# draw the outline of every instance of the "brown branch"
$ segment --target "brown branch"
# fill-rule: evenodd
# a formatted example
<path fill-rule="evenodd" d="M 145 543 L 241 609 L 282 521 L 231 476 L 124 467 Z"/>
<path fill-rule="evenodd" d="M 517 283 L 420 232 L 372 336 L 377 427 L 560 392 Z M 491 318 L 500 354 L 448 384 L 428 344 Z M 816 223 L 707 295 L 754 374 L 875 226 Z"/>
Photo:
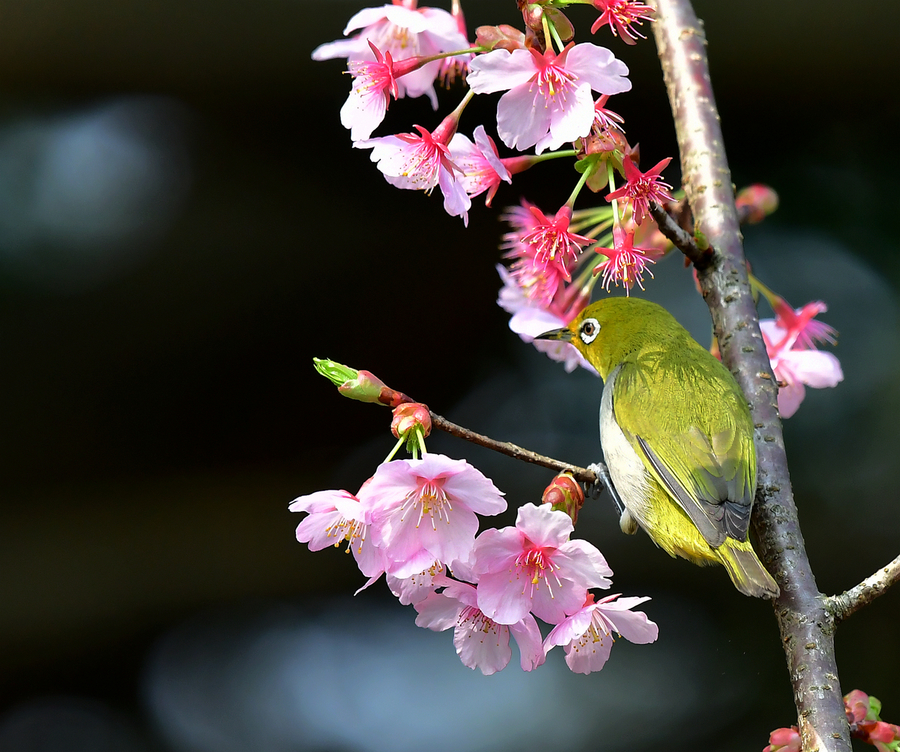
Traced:
<path fill-rule="evenodd" d="M 713 251 L 709 246 L 702 248 L 698 245 L 693 235 L 682 228 L 663 206 L 656 202 L 650 202 L 650 213 L 662 234 L 668 239 L 689 259 L 693 262 L 698 269 L 705 267 L 712 261 Z"/>
<path fill-rule="evenodd" d="M 509 442 L 502 442 L 477 433 L 452 422 L 430 410 L 433 426 L 450 434 L 516 459 L 541 466 L 559 472 L 570 471 L 577 481 L 593 485 L 598 479 L 597 474 L 591 470 L 557 460 L 523 448 Z"/>
<path fill-rule="evenodd" d="M 900 555 L 887 565 L 854 587 L 840 595 L 827 597 L 824 605 L 837 621 L 841 621 L 886 592 L 888 588 L 900 579 Z"/>
<path fill-rule="evenodd" d="M 758 324 L 758 318 L 748 283 L 730 174 L 709 75 L 705 35 L 688 0 L 657 0 L 657 20 L 653 27 L 677 130 L 685 191 L 693 211 L 696 231 L 701 231 L 715 251 L 711 265 L 699 271 L 699 283 L 711 312 L 724 363 L 731 369 L 751 405 L 758 459 L 758 487 L 753 519 L 763 559 L 782 590 L 774 604 L 793 689 L 803 747 L 808 752 L 850 752 L 850 738 L 837 672 L 833 641 L 834 621 L 817 586 L 806 553 L 790 483 L 781 425 L 776 406 L 777 390 Z"/>

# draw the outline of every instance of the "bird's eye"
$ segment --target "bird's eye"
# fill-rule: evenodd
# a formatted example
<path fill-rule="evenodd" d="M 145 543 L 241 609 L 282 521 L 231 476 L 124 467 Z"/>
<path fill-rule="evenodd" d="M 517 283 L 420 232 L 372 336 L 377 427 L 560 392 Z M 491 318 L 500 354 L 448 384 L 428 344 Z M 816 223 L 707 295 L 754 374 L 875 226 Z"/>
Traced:
<path fill-rule="evenodd" d="M 595 318 L 588 318 L 583 321 L 579 330 L 579 335 L 582 341 L 586 344 L 592 343 L 599 333 L 601 327 Z"/>

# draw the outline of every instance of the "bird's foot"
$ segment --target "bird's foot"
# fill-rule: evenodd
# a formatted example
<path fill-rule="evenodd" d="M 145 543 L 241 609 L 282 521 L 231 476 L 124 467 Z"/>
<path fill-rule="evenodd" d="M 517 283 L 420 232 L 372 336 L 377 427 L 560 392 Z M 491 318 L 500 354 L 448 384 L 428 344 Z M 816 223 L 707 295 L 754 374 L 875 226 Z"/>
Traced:
<path fill-rule="evenodd" d="M 595 473 L 597 479 L 590 488 L 586 488 L 586 492 L 589 492 L 593 498 L 598 498 L 604 489 L 608 492 L 616 506 L 618 512 L 621 517 L 626 511 L 625 507 L 613 483 L 607 466 L 603 463 L 592 463 L 586 468 Z"/>

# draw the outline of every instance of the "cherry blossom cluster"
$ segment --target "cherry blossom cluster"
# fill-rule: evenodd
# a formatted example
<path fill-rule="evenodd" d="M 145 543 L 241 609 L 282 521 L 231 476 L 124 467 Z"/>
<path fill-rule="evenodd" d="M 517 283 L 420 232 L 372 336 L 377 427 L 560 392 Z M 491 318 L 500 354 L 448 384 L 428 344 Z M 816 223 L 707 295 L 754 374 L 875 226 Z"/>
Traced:
<path fill-rule="evenodd" d="M 582 490 L 566 476 L 550 485 L 543 504 L 528 503 L 518 508 L 516 525 L 479 531 L 479 516 L 494 516 L 508 509 L 502 491 L 468 462 L 425 451 L 425 440 L 432 426 L 427 406 L 406 401 L 394 408 L 392 430 L 399 444 L 355 494 L 342 490 L 320 491 L 297 498 L 289 510 L 307 514 L 296 529 L 297 539 L 314 551 L 345 544 L 367 581 L 362 590 L 384 576 L 391 591 L 403 605 L 414 605 L 417 625 L 437 631 L 453 628 L 455 649 L 465 665 L 489 675 L 505 667 L 511 659 L 510 634 L 518 645 L 522 669 L 529 671 L 542 664 L 552 647 L 564 646 L 568 666 L 582 674 L 600 670 L 608 658 L 616 633 L 637 644 L 655 641 L 659 629 L 643 612 L 631 610 L 649 598 L 612 595 L 596 600 L 592 588 L 609 589 L 612 572 L 601 552 L 587 541 L 572 538 Z M 379 381 L 373 389 L 371 378 L 327 361 L 316 364 L 349 397 L 388 404 L 396 398 Z M 393 459 L 403 443 L 413 452 L 413 459 Z M 553 627 L 543 638 L 537 618 Z"/>
<path fill-rule="evenodd" d="M 880 720 L 881 703 L 878 699 L 859 690 L 854 690 L 843 697 L 845 710 L 852 737 L 874 746 L 881 752 L 897 752 L 900 747 L 900 727 Z M 789 728 L 778 728 L 770 734 L 769 743 L 762 752 L 800 752 L 802 747 L 801 738 L 797 727 L 793 726 Z"/>
<path fill-rule="evenodd" d="M 533 339 L 545 331 L 567 325 L 588 304 L 597 283 L 609 293 L 611 286 L 643 289 L 645 275 L 653 277 L 650 267 L 673 248 L 651 219 L 651 205 L 673 206 L 673 188 L 662 176 L 672 159 L 666 158 L 644 172 L 639 168 L 639 150 L 625 139 L 624 119 L 608 107 L 610 98 L 628 92 L 632 87 L 627 66 L 605 47 L 589 42 L 575 42 L 575 27 L 563 12 L 571 4 L 590 4 L 598 11 L 590 34 L 607 31 L 628 45 L 645 38 L 642 25 L 653 21 L 653 8 L 635 0 L 539 0 L 520 4 L 523 30 L 506 24 L 479 27 L 471 41 L 459 1 L 452 0 L 451 11 L 417 5 L 417 0 L 393 0 L 392 4 L 360 10 L 346 25 L 344 39 L 321 45 L 312 53 L 315 60 L 346 58 L 353 85 L 339 116 L 356 149 L 367 149 L 388 183 L 398 188 L 442 193 L 444 210 L 467 223 L 473 197 L 483 194 L 489 207 L 503 183 L 511 184 L 514 176 L 552 158 L 572 159 L 578 176 L 567 200 L 556 211 L 547 211 L 524 199 L 503 214 L 510 227 L 501 244 L 508 264 L 497 266 L 503 283 L 497 303 L 511 315 L 510 329 L 571 371 L 580 366 L 593 370 L 569 343 Z M 775 321 L 766 323 L 765 337 L 777 376 L 783 384 L 782 416 L 792 415 L 804 397 L 804 386 L 833 386 L 842 378 L 836 357 L 816 350 L 812 339 L 797 334 L 788 316 L 778 313 Z M 435 83 L 465 82 L 466 91 L 456 108 L 432 129 L 415 123 L 410 131 L 374 137 L 392 100 L 424 96 L 438 109 Z M 777 207 L 777 195 L 765 186 L 752 186 L 737 197 L 738 210 L 745 221 L 758 222 Z M 464 113 L 474 96 L 498 95 L 495 124 L 475 124 L 471 138 L 459 131 Z M 580 206 L 583 189 L 605 194 L 600 206 Z M 517 152 L 534 149 L 534 153 L 502 156 L 490 130 L 504 147 Z"/>

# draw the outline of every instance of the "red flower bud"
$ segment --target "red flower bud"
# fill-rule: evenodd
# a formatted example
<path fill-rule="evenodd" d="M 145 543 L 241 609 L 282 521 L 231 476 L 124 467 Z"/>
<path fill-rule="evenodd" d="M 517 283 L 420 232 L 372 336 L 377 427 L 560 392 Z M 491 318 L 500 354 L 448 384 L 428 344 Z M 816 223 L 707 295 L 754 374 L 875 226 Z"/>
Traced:
<path fill-rule="evenodd" d="M 421 427 L 423 437 L 427 437 L 431 431 L 432 424 L 429 410 L 427 406 L 420 403 L 410 402 L 397 406 L 393 411 L 393 418 L 391 424 L 391 431 L 395 437 L 400 438 L 407 435 L 418 427 Z"/>
<path fill-rule="evenodd" d="M 736 205 L 741 223 L 757 224 L 778 208 L 779 199 L 777 193 L 767 185 L 755 184 L 740 190 L 736 198 Z"/>
<path fill-rule="evenodd" d="M 574 525 L 577 521 L 578 513 L 584 502 L 584 491 L 569 471 L 558 474 L 545 490 L 542 496 L 542 503 L 550 505 L 553 510 L 565 512 L 572 520 Z"/>

